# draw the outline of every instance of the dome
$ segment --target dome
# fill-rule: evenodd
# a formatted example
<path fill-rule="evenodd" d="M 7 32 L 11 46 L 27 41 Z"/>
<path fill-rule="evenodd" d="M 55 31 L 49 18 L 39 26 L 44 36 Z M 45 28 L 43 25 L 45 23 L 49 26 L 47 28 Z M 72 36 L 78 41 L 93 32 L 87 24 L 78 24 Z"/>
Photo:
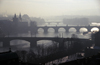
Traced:
<path fill-rule="evenodd" d="M 22 18 L 29 19 L 31 18 L 26 14 L 25 13 L 22 17 Z"/>

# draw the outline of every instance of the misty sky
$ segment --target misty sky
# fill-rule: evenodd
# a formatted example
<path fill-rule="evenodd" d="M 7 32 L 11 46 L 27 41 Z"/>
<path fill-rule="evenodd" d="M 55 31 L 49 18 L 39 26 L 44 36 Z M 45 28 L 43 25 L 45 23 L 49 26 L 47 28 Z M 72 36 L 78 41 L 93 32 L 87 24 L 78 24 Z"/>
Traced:
<path fill-rule="evenodd" d="M 94 0 L 0 0 L 0 14 L 16 14 L 14 13 L 18 14 L 20 13 L 24 14 L 28 14 L 29 16 L 38 17 L 47 16 L 51 16 L 66 15 L 100 15 L 100 9 L 99 5 L 100 6 L 98 2 L 100 1 Z"/>

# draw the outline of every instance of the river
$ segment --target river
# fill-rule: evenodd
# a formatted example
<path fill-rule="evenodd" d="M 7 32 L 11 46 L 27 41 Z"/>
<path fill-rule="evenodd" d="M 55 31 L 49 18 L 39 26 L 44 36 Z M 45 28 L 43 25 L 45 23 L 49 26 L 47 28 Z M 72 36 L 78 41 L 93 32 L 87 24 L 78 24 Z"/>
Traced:
<path fill-rule="evenodd" d="M 84 35 L 81 33 L 77 33 L 72 31 L 74 30 L 71 31 L 73 32 L 67 33 L 62 30 L 63 31 L 59 31 L 59 33 L 52 32 L 52 30 L 51 30 L 47 33 L 45 33 L 41 30 L 39 30 L 38 33 L 31 35 L 30 32 L 23 34 L 18 34 L 17 37 L 61 37 L 66 38 L 71 38 L 72 34 L 75 34 L 78 38 L 82 38 L 89 39 L 90 38 L 90 34 L 86 34 Z M 11 49 L 14 50 L 29 50 L 30 44 L 30 43 L 24 40 L 12 40 L 11 42 L 10 40 Z M 41 41 L 37 41 L 37 45 L 45 44 L 43 45 L 48 46 L 52 44 L 52 41 L 50 40 L 39 40 Z M 2 52 L 3 51 L 5 51 L 5 49 L 1 46 L 3 45 L 1 42 L 0 47 Z M 9 35 L 9 37 L 16 37 L 15 35 Z M 51 32 L 50 33 L 50 31 L 51 31 Z M 2 49 L 3 49 L 4 50 L 2 50 Z"/>

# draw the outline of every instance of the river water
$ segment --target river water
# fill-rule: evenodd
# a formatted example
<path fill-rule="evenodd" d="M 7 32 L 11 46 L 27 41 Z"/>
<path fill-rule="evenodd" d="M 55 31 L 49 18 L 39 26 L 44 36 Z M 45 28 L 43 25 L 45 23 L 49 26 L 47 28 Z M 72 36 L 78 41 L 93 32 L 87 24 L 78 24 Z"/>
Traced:
<path fill-rule="evenodd" d="M 53 28 L 49 28 L 48 31 L 48 33 L 44 33 L 44 31 L 41 27 L 39 30 L 38 28 L 38 33 L 36 33 L 31 35 L 30 31 L 27 33 L 15 35 L 8 35 L 5 37 L 9 37 L 7 36 L 12 37 L 60 37 L 69 38 L 73 35 L 71 34 L 75 34 L 78 38 L 82 38 L 89 39 L 91 35 L 91 32 L 88 32 L 88 33 L 83 35 L 83 32 L 87 32 L 88 31 L 86 28 L 82 28 L 81 27 L 80 32 L 76 32 L 76 29 L 74 28 L 70 28 L 69 30 L 69 34 L 68 32 L 66 33 L 64 28 L 62 28 L 58 29 L 58 33 L 55 33 L 55 30 Z M 30 43 L 24 40 L 12 40 L 11 42 L 10 40 L 11 49 L 14 50 L 24 50 L 22 49 L 26 50 L 27 49 L 28 50 L 30 46 Z M 48 46 L 52 44 L 52 41 L 50 40 L 39 40 L 41 41 L 37 41 L 37 45 L 46 44 L 44 45 Z M 59 24 L 49 21 L 52 22 L 48 24 L 48 22 L 47 22 L 43 25 L 40 26 L 57 26 L 55 25 L 60 26 L 65 26 L 65 24 L 63 24 L 60 20 Z M 1 48 L 5 49 L 2 47 L 3 45 L 1 42 L 0 44 L 0 48 Z"/>
<path fill-rule="evenodd" d="M 77 32 L 79 33 L 75 32 L 76 31 L 72 29 L 72 31 L 71 29 L 69 33 L 64 32 L 66 31 L 62 29 L 61 31 L 60 29 L 58 33 L 53 32 L 55 31 L 51 29 L 52 30 L 48 30 L 48 33 L 44 33 L 42 29 L 41 29 L 37 31 L 39 32 L 35 34 L 32 34 L 31 36 L 30 30 L 28 33 L 15 35 L 9 35 L 9 37 L 56 37 L 67 38 L 71 38 L 73 33 L 74 34 L 79 38 L 82 38 L 89 39 L 91 34 L 89 33 L 88 33 L 84 35 L 83 34 L 82 32 Z M 24 40 L 14 40 L 10 41 L 10 43 L 11 46 L 10 47 L 12 51 L 20 50 L 24 50 L 29 51 L 30 49 L 30 43 Z M 66 62 L 75 59 L 73 60 L 77 59 L 77 56 L 75 56 L 75 57 L 71 59 L 72 58 L 68 59 L 68 56 L 67 56 L 63 58 L 60 58 L 62 59 L 58 61 L 58 59 L 53 61 L 53 63 L 57 64 Z M 39 40 L 41 41 L 37 41 L 37 45 L 42 45 L 43 43 L 44 46 L 48 46 L 52 45 L 52 41 L 50 40 Z M 0 46 L 0 52 L 8 51 L 10 49 L 8 48 L 4 48 L 3 49 L 2 44 L 0 44 L 1 48 Z M 48 65 L 52 65 L 52 63 L 47 64 L 49 63 L 45 64 Z M 84 28 L 83 31 L 85 31 Z"/>
<path fill-rule="evenodd" d="M 30 32 L 23 34 L 19 34 L 15 36 L 16 35 L 9 35 L 9 37 L 59 37 L 63 38 L 61 37 L 66 38 L 71 38 L 72 34 L 75 34 L 78 38 L 82 38 L 89 39 L 90 38 L 90 34 L 86 34 L 84 35 L 81 33 L 77 33 L 72 31 L 74 30 L 71 31 L 73 32 L 67 33 L 62 30 L 63 31 L 59 31 L 59 33 L 52 32 L 52 29 L 50 33 L 50 30 L 48 33 L 44 33 L 41 29 L 39 32 L 38 30 L 38 33 L 31 35 L 31 33 Z M 13 40 L 11 41 L 10 42 L 10 46 L 12 50 L 29 50 L 30 44 L 31 43 L 24 40 Z M 48 46 L 52 44 L 52 41 L 50 40 L 39 40 L 41 41 L 37 41 L 37 45 L 45 44 L 43 45 Z M 3 45 L 1 42 L 0 47 L 2 52 L 3 51 L 5 51 L 3 47 L 1 46 Z M 8 50 L 7 48 L 6 50 Z M 3 49 L 4 50 L 2 50 L 2 49 Z"/>
<path fill-rule="evenodd" d="M 89 39 L 91 34 L 89 32 L 86 34 L 84 36 L 82 32 L 87 32 L 87 29 L 86 28 L 82 28 L 81 27 L 80 32 L 77 33 L 75 28 L 71 28 L 69 29 L 69 33 L 64 30 L 66 29 L 62 28 L 58 29 L 58 33 L 55 33 L 55 30 L 52 28 L 50 28 L 48 29 L 48 33 L 44 33 L 44 31 L 42 28 L 38 29 L 38 33 L 33 34 L 31 35 L 30 31 L 27 33 L 15 35 L 8 35 L 5 37 L 58 37 L 71 38 L 72 34 L 75 34 L 78 38 L 82 38 Z M 28 42 L 24 40 L 13 40 L 11 41 L 10 42 L 10 48 L 13 50 L 29 50 L 30 48 L 29 49 L 30 45 L 30 42 Z M 37 45 L 45 44 L 43 45 L 48 46 L 49 46 L 53 43 L 52 42 L 51 40 L 39 40 L 41 41 L 37 41 Z M 45 26 L 54 26 L 58 24 L 54 23 L 49 23 L 51 24 L 45 23 L 47 24 L 43 25 L 43 26 L 47 25 Z M 5 48 L 3 48 L 3 43 L 0 43 L 0 45 L 1 51 L 5 51 Z M 60 24 L 60 26 L 64 26 L 64 24 L 63 23 L 59 23 L 58 27 Z"/>

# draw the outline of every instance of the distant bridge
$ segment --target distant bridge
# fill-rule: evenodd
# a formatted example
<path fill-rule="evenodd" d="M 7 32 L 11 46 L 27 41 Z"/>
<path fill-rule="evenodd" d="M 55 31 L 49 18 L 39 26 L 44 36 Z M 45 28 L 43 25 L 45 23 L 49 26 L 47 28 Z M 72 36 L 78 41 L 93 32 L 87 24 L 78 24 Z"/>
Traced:
<path fill-rule="evenodd" d="M 65 29 L 65 32 L 69 32 L 70 29 L 73 28 L 77 31 L 75 32 L 80 32 L 80 29 L 83 28 L 87 29 L 87 32 L 91 32 L 91 29 L 94 28 L 98 28 L 100 31 L 100 26 L 89 26 L 91 25 L 85 26 L 71 26 L 65 25 L 67 26 L 38 26 L 33 29 L 31 26 L 30 30 L 31 29 L 30 31 L 32 32 L 36 31 L 34 32 L 38 32 L 38 31 L 40 28 L 44 30 L 44 33 L 47 33 L 50 28 L 54 29 L 55 32 L 58 33 L 58 30 L 61 28 Z"/>
<path fill-rule="evenodd" d="M 37 47 L 37 41 L 42 40 L 49 40 L 54 41 L 59 43 L 59 48 L 63 48 L 64 46 L 64 42 L 67 41 L 71 41 L 75 39 L 73 38 L 65 38 L 51 37 L 0 37 L 0 42 L 4 43 L 3 44 L 3 47 L 10 47 L 10 41 L 15 40 L 24 40 L 30 42 L 30 47 L 32 48 Z M 81 39 L 79 40 L 84 40 L 85 41 L 89 39 Z"/>
<path fill-rule="evenodd" d="M 63 28 L 65 31 L 66 32 L 68 33 L 71 28 L 73 28 L 77 31 L 75 32 L 80 32 L 80 29 L 83 28 L 87 29 L 87 32 L 91 32 L 91 29 L 95 27 L 99 29 L 100 31 L 100 26 L 96 26 L 86 25 L 88 26 L 82 25 L 70 25 L 72 26 L 64 24 L 64 26 L 62 25 L 60 25 L 60 27 L 58 22 L 57 25 L 53 26 L 37 26 L 34 22 L 30 22 L 30 26 L 29 27 L 28 22 L 16 22 L 18 23 L 14 22 L 8 21 L 10 22 L 6 21 L 0 21 L 0 25 L 1 23 L 0 27 L 0 31 L 2 31 L 2 33 L 3 33 L 7 35 L 7 34 L 10 35 L 20 33 L 28 33 L 29 30 L 31 33 L 37 33 L 40 28 L 44 30 L 44 33 L 48 33 L 48 30 L 51 28 L 57 33 L 60 31 L 58 30 Z"/>

